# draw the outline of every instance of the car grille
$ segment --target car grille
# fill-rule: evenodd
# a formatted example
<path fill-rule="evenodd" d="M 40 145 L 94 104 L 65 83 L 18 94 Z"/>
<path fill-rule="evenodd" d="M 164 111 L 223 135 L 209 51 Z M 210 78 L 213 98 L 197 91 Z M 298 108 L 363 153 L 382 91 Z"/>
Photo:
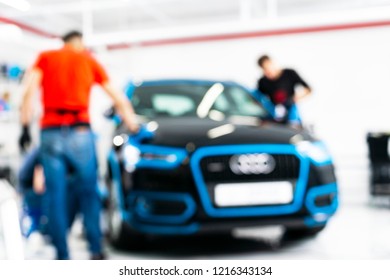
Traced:
<path fill-rule="evenodd" d="M 174 170 L 167 170 L 145 169 L 137 169 L 132 176 L 134 187 L 135 190 L 154 191 L 162 191 L 189 192 L 194 189 L 194 183 L 190 171 L 187 167 L 180 167 Z"/>
<path fill-rule="evenodd" d="M 232 171 L 230 167 L 230 160 L 234 155 L 207 156 L 201 159 L 200 164 L 203 179 L 206 186 L 208 194 L 215 207 L 219 207 L 215 203 L 215 193 L 214 191 L 217 184 L 242 183 L 265 182 L 288 181 L 292 183 L 295 190 L 296 183 L 299 177 L 300 169 L 300 160 L 295 155 L 285 154 L 271 154 L 271 155 L 275 161 L 275 166 L 273 171 L 267 174 L 237 174 Z"/>
<path fill-rule="evenodd" d="M 267 181 L 294 181 L 298 179 L 300 167 L 300 161 L 295 155 L 281 154 L 283 155 L 275 154 L 271 155 L 275 161 L 275 169 L 268 174 L 236 174 L 231 170 L 229 162 L 233 155 L 225 155 L 204 157 L 200 162 L 203 178 L 207 185 L 218 183 L 233 183 Z"/>

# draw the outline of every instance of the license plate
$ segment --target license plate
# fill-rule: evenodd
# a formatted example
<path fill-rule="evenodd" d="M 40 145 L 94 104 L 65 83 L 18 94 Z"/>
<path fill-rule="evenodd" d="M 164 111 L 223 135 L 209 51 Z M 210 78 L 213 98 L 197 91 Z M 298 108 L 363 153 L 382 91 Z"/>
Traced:
<path fill-rule="evenodd" d="M 274 225 L 276 226 L 261 226 L 255 227 L 241 228 L 237 228 L 233 229 L 232 233 L 234 237 L 241 238 L 268 239 L 273 239 L 277 237 L 282 237 L 285 231 L 285 227 L 278 225 Z"/>
<path fill-rule="evenodd" d="M 291 182 L 285 181 L 279 182 L 251 183 L 249 183 L 217 184 L 214 191 L 215 203 L 216 205 L 221 207 L 238 206 L 270 205 L 279 204 L 290 204 L 293 200 L 293 186 Z"/>

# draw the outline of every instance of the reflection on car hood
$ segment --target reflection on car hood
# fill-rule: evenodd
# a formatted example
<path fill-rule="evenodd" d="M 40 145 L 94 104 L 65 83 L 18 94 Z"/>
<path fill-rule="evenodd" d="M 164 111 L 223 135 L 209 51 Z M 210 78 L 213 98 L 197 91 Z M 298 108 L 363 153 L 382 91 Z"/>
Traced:
<path fill-rule="evenodd" d="M 201 119 L 193 117 L 182 117 L 180 118 L 159 118 L 154 120 L 158 123 L 158 128 L 155 132 L 155 137 L 149 142 L 152 144 L 164 146 L 185 147 L 191 143 L 196 147 L 220 145 L 255 144 L 291 144 L 291 138 L 297 135 L 300 135 L 301 140 L 312 141 L 314 140 L 307 132 L 298 130 L 282 125 L 267 123 L 260 124 L 256 126 L 242 125 L 234 125 L 226 121 L 215 121 L 208 119 Z"/>

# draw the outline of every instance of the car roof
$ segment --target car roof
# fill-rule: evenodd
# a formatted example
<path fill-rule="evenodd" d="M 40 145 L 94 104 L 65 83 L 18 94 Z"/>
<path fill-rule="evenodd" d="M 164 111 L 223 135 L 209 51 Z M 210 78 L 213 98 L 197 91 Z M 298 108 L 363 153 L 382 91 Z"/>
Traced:
<path fill-rule="evenodd" d="M 233 86 L 231 85 L 239 86 L 243 86 L 233 81 L 206 80 L 202 79 L 160 79 L 158 80 L 149 80 L 141 81 L 140 83 L 136 83 L 134 84 L 138 87 L 145 86 L 151 86 L 172 85 L 181 84 L 202 85 L 211 85 L 216 83 L 220 83 L 224 85 Z"/>

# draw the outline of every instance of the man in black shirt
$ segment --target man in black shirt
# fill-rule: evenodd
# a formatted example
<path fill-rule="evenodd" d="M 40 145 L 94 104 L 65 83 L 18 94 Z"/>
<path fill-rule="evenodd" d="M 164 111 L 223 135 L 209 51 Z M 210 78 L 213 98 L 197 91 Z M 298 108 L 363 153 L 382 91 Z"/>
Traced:
<path fill-rule="evenodd" d="M 258 64 L 263 71 L 264 76 L 258 80 L 258 90 L 267 96 L 275 106 L 275 117 L 277 121 L 284 123 L 288 123 L 291 118 L 292 111 L 296 109 L 295 104 L 307 96 L 311 94 L 311 90 L 309 86 L 297 73 L 297 72 L 291 69 L 281 69 L 275 64 L 269 56 L 264 55 L 258 60 Z M 296 92 L 297 85 L 302 87 L 301 91 Z"/>

